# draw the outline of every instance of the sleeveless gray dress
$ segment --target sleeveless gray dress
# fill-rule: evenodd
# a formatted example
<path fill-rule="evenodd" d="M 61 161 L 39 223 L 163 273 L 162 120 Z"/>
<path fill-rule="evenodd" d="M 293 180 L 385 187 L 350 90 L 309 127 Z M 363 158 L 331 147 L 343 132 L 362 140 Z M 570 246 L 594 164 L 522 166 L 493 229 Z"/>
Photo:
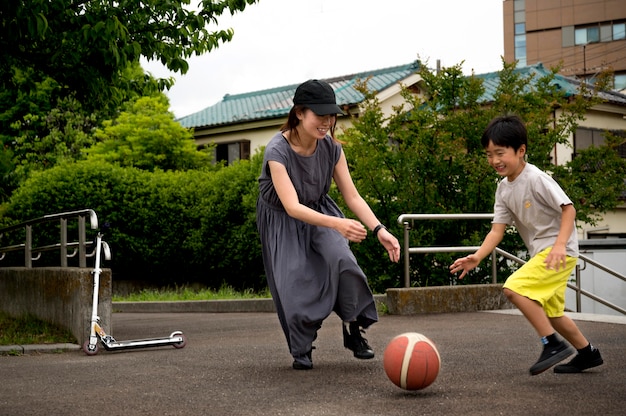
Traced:
<path fill-rule="evenodd" d="M 317 142 L 317 147 L 313 155 L 304 157 L 294 152 L 280 131 L 271 140 L 265 150 L 263 165 L 259 180 L 260 193 L 257 203 L 257 226 L 261 239 L 263 260 L 269 288 L 275 304 L 279 320 L 287 340 L 291 355 L 298 361 L 312 350 L 312 344 L 323 321 L 334 311 L 344 321 L 357 321 L 365 329 L 378 320 L 374 299 L 366 278 L 349 247 L 348 240 L 334 229 L 311 225 L 291 217 L 285 211 L 277 195 L 272 182 L 267 161 L 277 161 L 285 166 L 302 204 L 324 214 L 343 217 L 343 213 L 328 195 L 335 166 L 341 154 L 341 145 L 333 141 L 329 136 Z"/>

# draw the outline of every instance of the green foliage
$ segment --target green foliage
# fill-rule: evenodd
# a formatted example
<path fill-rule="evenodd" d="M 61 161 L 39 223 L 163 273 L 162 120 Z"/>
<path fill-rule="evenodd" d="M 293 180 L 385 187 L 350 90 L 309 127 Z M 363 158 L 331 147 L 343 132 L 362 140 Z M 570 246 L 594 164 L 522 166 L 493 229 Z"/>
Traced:
<path fill-rule="evenodd" d="M 159 60 L 170 70 L 184 74 L 188 69 L 187 58 L 205 53 L 232 39 L 234 33 L 232 29 L 212 31 L 207 26 L 217 23 L 217 18 L 227 10 L 233 14 L 256 2 L 251 0 L 200 1 L 196 8 L 191 8 L 188 0 L 148 1 L 139 3 L 134 0 L 76 2 L 72 0 L 4 1 L 0 7 L 0 79 L 4 88 L 10 88 L 6 81 L 10 80 L 14 70 L 31 69 L 33 83 L 49 78 L 76 95 L 83 105 L 89 103 L 95 108 L 123 102 L 124 91 L 133 88 L 121 74 L 129 65 L 138 63 L 141 57 Z M 171 85 L 171 80 L 162 80 L 161 88 Z"/>
<path fill-rule="evenodd" d="M 184 170 L 206 168 L 212 168 L 212 154 L 207 151 L 197 151 L 192 132 L 186 129 L 176 122 L 172 113 L 168 111 L 169 101 L 163 93 L 150 97 L 142 97 L 127 103 L 128 110 L 121 112 L 115 120 L 104 121 L 102 128 L 95 131 L 94 136 L 99 142 L 87 150 L 89 160 L 100 160 L 123 166 L 131 166 L 150 171 L 158 169 L 165 170 Z"/>
<path fill-rule="evenodd" d="M 513 112 L 525 119 L 529 133 L 529 161 L 544 169 L 550 168 L 575 200 L 585 202 L 579 209 L 578 220 L 589 221 L 593 212 L 614 208 L 623 185 L 624 161 L 607 145 L 593 155 L 590 149 L 563 168 L 551 165 L 550 153 L 556 144 L 567 144 L 570 136 L 591 106 L 599 102 L 599 98 L 583 85 L 577 96 L 566 95 L 555 83 L 556 68 L 544 74 L 525 76 L 512 65 L 504 63 L 492 102 L 487 105 L 478 101 L 484 92 L 483 80 L 475 76 L 463 77 L 460 65 L 444 69 L 436 75 L 422 66 L 418 72 L 422 79 L 419 85 L 426 95 L 416 95 L 414 90 L 403 92 L 406 103 L 385 118 L 374 95 L 368 92 L 366 79 L 357 89 L 366 96 L 361 115 L 341 137 L 356 186 L 380 219 L 402 240 L 405 228 L 397 223 L 398 215 L 424 213 L 493 213 L 494 194 L 499 177 L 487 163 L 480 141 L 484 128 L 495 115 Z M 409 247 L 480 245 L 490 226 L 488 221 L 469 220 L 440 221 L 418 221 L 410 224 Z M 460 253 L 439 253 L 435 254 L 415 254 L 410 257 L 411 285 L 422 286 L 491 282 L 491 260 L 487 259 L 462 282 L 450 275 L 448 266 Z M 405 284 L 402 265 L 391 264 L 377 241 L 372 238 L 362 243 L 352 246 L 374 289 L 378 291 Z M 519 236 L 510 229 L 499 247 L 524 258 L 525 249 Z M 499 257 L 497 261 L 498 277 L 502 282 L 517 266 Z M 610 169 L 616 174 L 600 175 Z M 335 198 L 343 204 L 335 190 Z"/>
<path fill-rule="evenodd" d="M 217 289 L 226 284 L 238 290 L 265 288 L 265 280 L 255 216 L 262 153 L 227 167 L 206 167 L 207 155 L 195 149 L 190 134 L 174 121 L 162 94 L 132 100 L 90 137 L 99 142 L 87 152 L 78 145 L 82 136 L 70 133 L 65 147 L 41 146 L 39 166 L 52 159 L 55 166 L 34 170 L 2 209 L 1 225 L 8 225 L 53 213 L 88 208 L 96 210 L 100 223 L 111 223 L 104 238 L 110 244 L 114 258 L 104 266 L 112 268 L 115 279 L 147 280 L 152 284 L 170 286 L 198 283 Z M 613 149 L 623 140 L 612 136 L 606 146 L 586 149 L 565 166 L 553 166 L 549 157 L 554 145 L 565 143 L 589 108 L 600 101 L 584 84 L 580 96 L 568 95 L 554 86 L 554 72 L 532 80 L 505 63 L 492 103 L 479 103 L 484 87 L 480 77 L 463 77 L 460 66 L 445 68 L 436 75 L 421 67 L 419 89 L 430 93 L 415 96 L 415 89 L 402 91 L 406 103 L 385 117 L 375 96 L 367 91 L 365 79 L 358 88 L 366 96 L 360 116 L 341 137 L 353 177 L 359 191 L 385 225 L 402 241 L 405 226 L 396 222 L 402 213 L 492 213 L 498 175 L 488 166 L 480 141 L 483 129 L 495 114 L 518 112 L 527 122 L 529 133 L 529 161 L 551 171 L 575 203 L 579 220 L 591 222 L 596 214 L 616 207 L 618 195 L 624 190 L 625 165 Z M 490 228 L 489 221 L 467 220 L 463 221 L 427 221 L 410 223 L 409 246 L 478 246 Z M 410 255 L 411 286 L 424 286 L 491 282 L 491 259 L 487 259 L 462 282 L 451 276 L 447 267 L 459 253 Z M 351 245 L 375 292 L 403 285 L 403 264 L 392 264 L 375 238 Z M 523 258 L 525 254 L 521 240 L 511 227 L 500 247 Z M 500 282 L 517 266 L 499 257 L 496 266 Z M 44 228 L 33 233 L 48 244 L 58 241 L 58 230 Z M 37 154 L 37 141 L 20 145 L 24 155 Z M 58 265 L 58 259 L 44 258 L 37 265 Z M 341 206 L 344 202 L 333 187 L 330 193 Z"/>
<path fill-rule="evenodd" d="M 115 118 L 118 112 L 101 109 L 92 112 L 71 94 L 63 95 L 64 88 L 50 78 L 35 84 L 36 91 L 30 91 L 28 75 L 21 71 L 16 71 L 14 78 L 16 88 L 0 91 L 0 137 L 3 143 L 0 153 L 0 159 L 4 162 L 0 166 L 0 174 L 3 180 L 0 185 L 0 201 L 5 199 L 33 171 L 46 169 L 65 161 L 82 160 L 85 156 L 85 151 L 97 141 L 93 134 L 96 127 L 106 118 Z M 156 90 L 154 83 L 145 82 L 143 70 L 136 63 L 125 70 L 123 75 L 131 82 L 144 86 L 142 93 L 150 93 Z M 138 95 L 138 91 L 128 90 L 123 95 L 130 100 Z"/>
<path fill-rule="evenodd" d="M 169 172 L 159 171 L 149 172 L 130 167 L 122 167 L 99 161 L 84 161 L 62 165 L 36 173 L 14 194 L 5 213 L 4 223 L 15 223 L 54 213 L 89 208 L 96 210 L 100 224 L 109 223 L 110 227 L 104 237 L 112 249 L 113 258 L 106 266 L 114 270 L 115 278 L 147 280 L 161 284 L 196 282 L 217 288 L 226 281 L 238 288 L 264 288 L 263 272 L 259 241 L 255 231 L 254 208 L 256 197 L 255 183 L 260 163 L 257 157 L 250 161 L 243 161 L 215 172 L 196 170 Z M 35 232 L 42 241 L 58 241 L 58 230 L 43 228 Z M 58 265 L 58 259 L 50 259 L 50 265 Z M 43 259 L 37 265 L 47 265 Z"/>
<path fill-rule="evenodd" d="M 162 62 L 169 70 L 185 74 L 188 68 L 187 58 L 209 52 L 234 36 L 233 29 L 211 31 L 209 26 L 217 23 L 217 18 L 228 10 L 231 14 L 242 11 L 257 0 L 204 0 L 194 7 L 189 5 L 189 0 L 153 0 L 139 3 L 134 0 L 76 2 L 72 0 L 33 0 L 27 1 L 2 1 L 0 9 L 0 202 L 5 201 L 32 171 L 49 168 L 66 160 L 80 160 L 84 155 L 83 151 L 94 143 L 93 130 L 104 120 L 114 120 L 123 103 L 141 96 L 149 96 L 173 86 L 173 79 L 155 79 L 144 73 L 139 64 L 141 57 Z"/>
<path fill-rule="evenodd" d="M 183 301 L 206 300 L 223 300 L 248 299 L 271 298 L 270 290 L 266 288 L 258 292 L 250 289 L 246 289 L 242 291 L 237 291 L 232 287 L 227 285 L 223 285 L 217 289 L 195 289 L 189 286 L 176 286 L 172 289 L 143 289 L 136 293 L 131 293 L 125 296 L 113 296 L 113 302 L 132 302 L 155 301 Z"/>
<path fill-rule="evenodd" d="M 626 192 L 626 160 L 620 157 L 616 149 L 619 144 L 623 143 L 624 139 L 606 132 L 607 143 L 602 146 L 592 146 L 579 152 L 573 160 L 566 165 L 553 167 L 554 177 L 566 190 L 576 207 L 578 219 L 589 224 L 596 224 L 601 219 L 601 215 L 615 208 L 621 202 L 618 198 Z"/>

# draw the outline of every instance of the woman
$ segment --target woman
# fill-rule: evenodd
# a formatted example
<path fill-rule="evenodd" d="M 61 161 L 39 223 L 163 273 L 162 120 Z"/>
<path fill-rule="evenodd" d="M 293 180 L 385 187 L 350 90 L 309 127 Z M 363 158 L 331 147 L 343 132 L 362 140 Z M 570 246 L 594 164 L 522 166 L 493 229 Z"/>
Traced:
<path fill-rule="evenodd" d="M 259 180 L 260 195 L 257 204 L 257 226 L 260 234 L 267 280 L 290 351 L 294 359 L 293 369 L 307 370 L 312 368 L 312 344 L 323 321 L 334 311 L 343 321 L 344 346 L 352 351 L 355 357 L 362 359 L 374 358 L 374 353 L 360 333 L 378 320 L 375 303 L 366 278 L 349 247 L 349 241 L 360 242 L 367 236 L 366 225 L 386 249 L 392 261 L 397 262 L 401 253 L 398 241 L 380 222 L 354 186 L 341 144 L 334 139 L 336 115 L 342 111 L 336 104 L 335 94 L 327 83 L 317 80 L 308 80 L 296 89 L 288 119 L 266 147 L 262 171 Z M 332 180 L 334 180 L 348 207 L 361 221 L 346 218 L 328 194 Z"/>

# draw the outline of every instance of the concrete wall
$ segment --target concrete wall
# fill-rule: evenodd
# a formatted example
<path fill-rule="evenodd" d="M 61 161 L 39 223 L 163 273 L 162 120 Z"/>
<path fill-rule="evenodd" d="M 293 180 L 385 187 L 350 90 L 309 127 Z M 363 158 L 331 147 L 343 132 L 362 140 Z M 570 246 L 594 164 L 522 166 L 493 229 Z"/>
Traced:
<path fill-rule="evenodd" d="M 484 310 L 511 309 L 515 307 L 503 296 L 501 284 L 482 284 L 477 285 L 443 286 L 411 288 L 388 289 L 386 302 L 390 314 L 403 315 L 411 315 L 429 313 L 466 312 Z"/>
<path fill-rule="evenodd" d="M 0 309 L 5 312 L 15 317 L 30 314 L 43 320 L 60 326 L 69 329 L 81 346 L 89 336 L 93 297 L 93 282 L 92 269 L 84 268 L 71 268 L 51 267 L 33 268 L 9 267 L 0 269 Z M 111 318 L 112 310 L 111 289 L 112 275 L 110 269 L 103 269 L 100 275 L 100 282 L 98 314 L 107 333 L 111 333 Z"/>

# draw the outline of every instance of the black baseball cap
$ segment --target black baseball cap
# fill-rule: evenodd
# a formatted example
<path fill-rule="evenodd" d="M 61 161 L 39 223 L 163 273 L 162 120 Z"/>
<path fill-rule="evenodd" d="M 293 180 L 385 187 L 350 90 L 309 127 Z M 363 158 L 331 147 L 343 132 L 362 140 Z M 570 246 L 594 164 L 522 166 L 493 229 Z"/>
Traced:
<path fill-rule="evenodd" d="M 327 83 L 323 81 L 313 79 L 305 82 L 298 86 L 295 92 L 293 100 L 294 105 L 302 105 L 310 109 L 319 116 L 339 113 L 343 114 L 343 112 L 336 103 L 336 98 L 332 87 Z"/>

